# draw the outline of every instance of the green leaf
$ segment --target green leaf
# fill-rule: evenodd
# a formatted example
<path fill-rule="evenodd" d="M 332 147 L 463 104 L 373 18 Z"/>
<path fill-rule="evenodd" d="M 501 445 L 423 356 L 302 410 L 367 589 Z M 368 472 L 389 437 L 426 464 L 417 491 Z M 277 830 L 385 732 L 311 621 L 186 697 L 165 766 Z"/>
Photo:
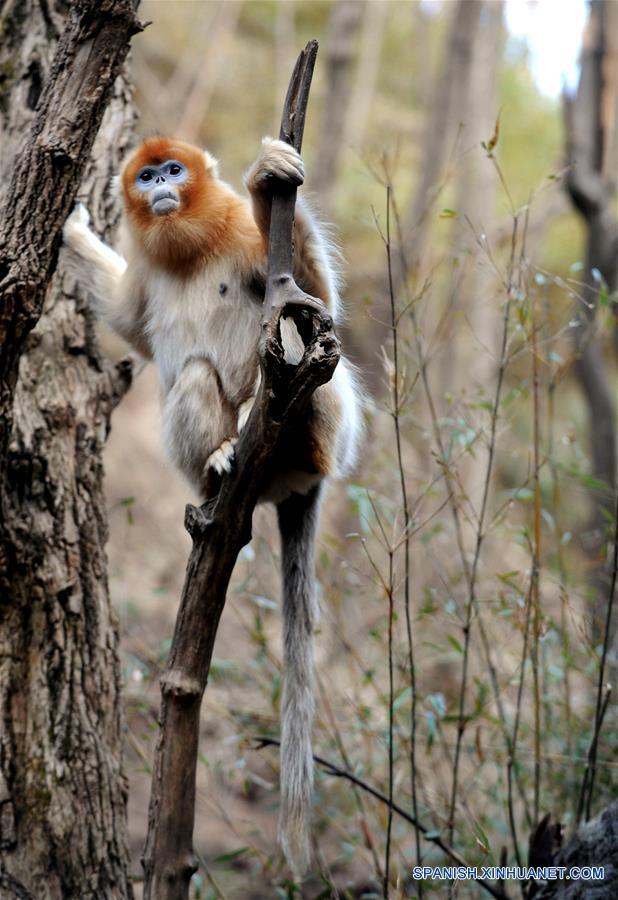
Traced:
<path fill-rule="evenodd" d="M 372 514 L 372 508 L 368 493 L 366 489 L 358 485 L 350 484 L 347 488 L 347 495 L 355 508 L 358 516 L 361 530 L 364 532 L 369 532 L 369 524 Z"/>
<path fill-rule="evenodd" d="M 518 570 L 513 570 L 508 572 L 502 573 L 497 573 L 497 576 L 501 581 L 510 585 L 513 578 L 520 574 Z"/>
<path fill-rule="evenodd" d="M 609 307 L 613 301 L 613 297 L 610 295 L 607 284 L 603 281 L 600 288 L 599 287 L 598 298 L 599 304 L 604 307 Z"/>
<path fill-rule="evenodd" d="M 133 508 L 135 501 L 135 497 L 129 496 L 131 497 L 124 498 L 120 501 L 120 505 L 126 509 L 127 513 L 127 521 L 130 526 L 134 524 Z"/>
<path fill-rule="evenodd" d="M 447 640 L 452 647 L 459 653 L 463 655 L 464 650 L 460 643 L 452 636 L 448 634 Z"/>
<path fill-rule="evenodd" d="M 493 135 L 491 137 L 488 142 L 482 142 L 482 146 L 490 155 L 497 144 L 499 139 L 500 127 L 500 114 L 499 112 L 495 122 Z"/>
<path fill-rule="evenodd" d="M 396 698 L 393 703 L 393 710 L 395 711 L 399 709 L 411 696 L 411 687 L 406 687 Z"/>
<path fill-rule="evenodd" d="M 457 212 L 453 210 L 448 208 L 444 208 L 440 213 L 440 219 L 451 219 L 457 217 Z"/>
<path fill-rule="evenodd" d="M 479 824 L 477 823 L 476 827 L 476 831 L 475 838 L 480 847 L 482 851 L 488 854 L 490 851 L 490 844 L 489 840 L 487 836 Z"/>
<path fill-rule="evenodd" d="M 442 693 L 438 692 L 427 696 L 427 700 L 431 705 L 440 718 L 443 718 L 446 712 L 446 704 L 444 696 Z"/>
<path fill-rule="evenodd" d="M 250 847 L 244 846 L 228 853 L 223 854 L 214 858 L 213 862 L 218 864 L 222 863 L 226 863 L 248 854 L 254 853 Z"/>
<path fill-rule="evenodd" d="M 534 495 L 534 491 L 528 488 L 520 487 L 506 492 L 515 500 L 520 500 L 525 502 L 533 499 Z"/>

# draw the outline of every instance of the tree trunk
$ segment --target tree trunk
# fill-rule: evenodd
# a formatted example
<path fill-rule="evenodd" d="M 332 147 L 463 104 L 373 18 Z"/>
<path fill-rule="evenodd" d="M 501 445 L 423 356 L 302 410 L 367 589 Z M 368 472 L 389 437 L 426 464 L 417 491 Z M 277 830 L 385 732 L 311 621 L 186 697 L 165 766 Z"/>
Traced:
<path fill-rule="evenodd" d="M 415 192 L 403 224 L 403 236 L 408 264 L 412 270 L 417 267 L 423 252 L 426 229 L 425 222 L 426 216 L 434 201 L 444 163 L 451 151 L 456 128 L 467 99 L 474 56 L 473 51 L 479 27 L 484 0 L 459 0 L 453 9 L 450 32 L 445 48 L 440 74 L 436 77 L 433 100 L 427 111 L 426 138 L 423 145 L 422 158 Z"/>
<path fill-rule="evenodd" d="M 443 356 L 437 376 L 437 396 L 443 396 L 456 384 L 465 385 L 468 394 L 479 387 L 490 393 L 495 379 L 502 311 L 496 297 L 501 288 L 487 255 L 477 246 L 475 236 L 487 235 L 483 247 L 494 247 L 496 196 L 496 172 L 480 144 L 492 137 L 498 111 L 497 86 L 504 36 L 502 0 L 494 0 L 485 7 L 482 38 L 478 38 L 470 66 L 469 89 L 458 112 L 461 125 L 461 151 L 455 166 L 456 217 L 453 221 L 453 258 L 458 262 L 453 268 L 451 287 L 447 295 L 454 298 L 454 308 L 443 339 L 450 351 Z M 464 455 L 459 466 L 459 474 L 464 491 L 475 508 L 479 509 L 487 460 L 487 450 L 479 441 L 474 454 Z"/>
<path fill-rule="evenodd" d="M 227 0 L 218 6 L 208 37 L 208 40 L 203 49 L 203 60 L 194 77 L 192 86 L 187 96 L 183 98 L 182 114 L 175 130 L 176 135 L 190 143 L 198 140 L 202 126 L 207 118 L 211 101 L 219 83 L 224 76 L 230 43 L 234 36 L 243 6 L 242 0 Z"/>
<path fill-rule="evenodd" d="M 296 0 L 287 0 L 276 5 L 276 16 L 274 36 L 275 44 L 274 50 L 275 60 L 275 79 L 273 99 L 273 117 L 272 134 L 277 132 L 280 122 L 280 98 L 285 95 L 288 84 L 290 71 L 292 71 L 296 54 Z"/>
<path fill-rule="evenodd" d="M 596 0 L 592 3 L 583 46 L 580 81 L 576 97 L 566 103 L 567 121 L 567 160 L 570 166 L 565 183 L 573 205 L 586 221 L 586 257 L 582 295 L 576 310 L 577 327 L 574 333 L 575 371 L 588 407 L 593 476 L 600 485 L 592 491 L 593 512 L 590 524 L 583 538 L 584 549 L 592 562 L 591 582 L 594 591 L 593 640 L 598 641 L 602 629 L 609 590 L 609 577 L 606 564 L 606 552 L 613 514 L 617 456 L 615 406 L 615 386 L 610 384 L 598 329 L 598 305 L 602 290 L 607 299 L 614 296 L 614 314 L 618 314 L 615 292 L 618 288 L 618 220 L 615 215 L 613 196 L 617 170 L 616 160 L 610 151 L 616 144 L 618 129 L 618 6 L 607 0 Z"/>
<path fill-rule="evenodd" d="M 360 50 L 356 66 L 355 84 L 351 96 L 347 114 L 345 116 L 345 130 L 342 142 L 344 146 L 352 146 L 358 151 L 363 144 L 378 78 L 385 23 L 389 4 L 376 0 L 366 0 Z"/>
<path fill-rule="evenodd" d="M 3 423 L 7 437 L 7 459 L 1 487 L 0 568 L 0 897 L 44 900 L 132 898 L 126 837 L 126 784 L 122 769 L 122 725 L 117 623 L 109 602 L 105 549 L 107 526 L 102 480 L 101 454 L 113 406 L 130 383 L 130 365 L 109 366 L 101 359 L 88 306 L 60 267 L 47 292 L 43 312 L 34 328 L 21 336 L 4 308 L 4 350 L 19 360 L 17 373 L 9 362 L 3 373 Z M 10 0 L 3 7 L 0 61 L 0 161 L 4 172 L 16 172 L 26 150 L 38 151 L 51 130 L 29 130 L 42 110 L 36 106 L 52 69 L 52 58 L 65 23 L 66 5 L 60 0 L 43 4 L 30 0 Z M 74 60 L 84 91 L 95 82 L 96 102 L 89 106 L 81 96 L 66 97 L 67 107 L 84 116 L 78 126 L 69 121 L 72 140 L 83 126 L 85 152 L 66 158 L 59 147 L 49 158 L 49 178 L 45 184 L 24 180 L 24 192 L 54 188 L 68 170 L 78 180 L 133 30 L 131 4 L 79 3 L 71 7 L 72 24 L 86 10 Z M 133 109 L 126 80 L 118 77 L 79 197 L 89 205 L 96 229 L 104 234 L 118 209 L 107 188 L 132 131 Z M 46 204 L 32 206 L 29 234 L 41 236 L 35 247 L 24 246 L 24 257 L 58 246 L 59 226 L 72 197 L 65 181 Z M 9 243 L 0 241 L 0 275 L 4 278 L 15 264 Z M 18 206 L 11 201 L 3 212 L 3 226 L 17 228 Z M 90 66 L 105 44 L 96 78 L 89 82 Z M 24 275 L 32 298 L 43 284 Z M 23 314 L 37 318 L 35 302 Z M 14 315 L 20 315 L 19 280 Z"/>
<path fill-rule="evenodd" d="M 352 71 L 356 42 L 361 22 L 363 7 L 361 0 L 339 0 L 333 3 L 326 42 L 326 66 L 328 90 L 323 102 L 322 124 L 320 131 L 321 139 L 316 157 L 318 161 L 309 186 L 319 194 L 321 207 L 328 216 L 332 204 L 332 194 L 337 174 L 338 163 L 343 147 L 345 119 L 343 112 L 347 107 L 352 87 Z"/>
<path fill-rule="evenodd" d="M 453 220 L 454 232 L 454 253 L 465 269 L 458 290 L 473 333 L 477 340 L 471 344 L 471 358 L 464 361 L 465 373 L 481 385 L 486 387 L 493 375 L 495 366 L 489 353 L 479 353 L 479 345 L 495 350 L 501 315 L 495 296 L 499 284 L 487 260 L 475 245 L 475 237 L 467 222 L 471 222 L 477 235 L 485 234 L 491 242 L 495 224 L 496 192 L 496 176 L 494 168 L 481 147 L 481 141 L 489 141 L 493 133 L 498 112 L 497 84 L 504 40 L 503 0 L 495 0 L 487 5 L 484 18 L 482 38 L 477 41 L 471 65 L 469 80 L 470 87 L 459 115 L 462 128 L 461 143 L 462 157 L 457 161 L 455 177 L 457 218 Z M 464 383 L 453 378 L 453 365 L 449 361 L 450 383 Z M 471 250 L 469 266 L 465 267 L 465 252 Z M 450 338 L 455 344 L 457 337 L 454 333 Z"/>

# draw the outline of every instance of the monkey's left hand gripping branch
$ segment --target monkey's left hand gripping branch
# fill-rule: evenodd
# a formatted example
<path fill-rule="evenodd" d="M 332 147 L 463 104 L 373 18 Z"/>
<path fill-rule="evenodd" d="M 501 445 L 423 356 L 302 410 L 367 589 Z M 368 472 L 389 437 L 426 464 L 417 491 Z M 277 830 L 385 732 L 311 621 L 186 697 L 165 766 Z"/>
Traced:
<path fill-rule="evenodd" d="M 217 493 L 199 508 L 187 506 L 185 522 L 193 540 L 168 666 L 161 681 L 162 693 L 159 736 L 155 755 L 147 839 L 143 859 L 145 875 L 144 900 L 188 900 L 190 878 L 198 867 L 192 844 L 195 803 L 195 778 L 202 696 L 207 682 L 215 638 L 231 574 L 240 550 L 251 539 L 251 520 L 273 452 L 286 427 L 286 419 L 306 406 L 317 387 L 330 379 L 339 360 L 340 348 L 331 317 L 322 302 L 302 292 L 291 277 L 295 188 L 275 186 L 272 207 L 267 292 L 259 356 L 263 376 L 258 396 L 236 447 L 234 472 L 223 475 Z M 300 55 L 289 88 L 282 121 L 281 137 L 300 149 L 310 82 L 318 44 L 313 40 Z M 298 366 L 285 363 L 279 325 L 282 316 L 293 317 L 306 349 Z"/>

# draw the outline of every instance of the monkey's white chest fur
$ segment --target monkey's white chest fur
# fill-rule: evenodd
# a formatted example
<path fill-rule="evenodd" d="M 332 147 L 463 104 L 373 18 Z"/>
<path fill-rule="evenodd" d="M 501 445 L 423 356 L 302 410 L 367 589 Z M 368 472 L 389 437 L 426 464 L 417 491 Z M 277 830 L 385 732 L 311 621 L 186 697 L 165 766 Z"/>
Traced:
<path fill-rule="evenodd" d="M 205 358 L 216 370 L 228 400 L 235 406 L 240 404 L 255 380 L 257 369 L 257 349 L 262 311 L 261 305 L 249 292 L 232 260 L 224 259 L 213 263 L 204 271 L 191 278 L 179 278 L 167 273 L 158 272 L 147 280 L 145 326 L 160 375 L 163 393 L 167 396 L 177 382 L 189 359 Z"/>
<path fill-rule="evenodd" d="M 234 260 L 222 258 L 194 276 L 181 278 L 162 272 L 149 272 L 145 280 L 145 304 L 144 327 L 159 372 L 163 397 L 163 437 L 168 455 L 200 492 L 214 453 L 218 453 L 217 464 L 227 469 L 233 440 L 238 433 L 240 408 L 253 394 L 258 370 L 258 344 L 263 304 L 251 292 Z"/>

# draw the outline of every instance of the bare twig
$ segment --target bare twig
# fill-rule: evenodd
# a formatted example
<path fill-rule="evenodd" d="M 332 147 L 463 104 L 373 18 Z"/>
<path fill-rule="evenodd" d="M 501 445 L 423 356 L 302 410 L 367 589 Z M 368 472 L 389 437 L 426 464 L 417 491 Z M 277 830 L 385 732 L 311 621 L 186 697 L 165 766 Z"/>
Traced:
<path fill-rule="evenodd" d="M 411 720 L 410 727 L 410 772 L 413 815 L 418 819 L 418 808 L 416 774 L 416 748 L 417 702 L 416 676 L 411 616 L 410 554 L 411 522 L 404 465 L 402 451 L 401 428 L 401 412 L 398 326 L 400 318 L 396 311 L 392 262 L 390 219 L 391 209 L 391 186 L 387 185 L 386 234 L 385 244 L 387 256 L 394 373 L 392 381 L 392 415 L 395 431 L 400 490 L 404 522 L 404 601 L 411 692 L 410 709 Z M 416 831 L 415 841 L 417 865 L 421 864 L 420 838 Z M 419 884 L 419 898 L 423 896 L 422 885 Z"/>
<path fill-rule="evenodd" d="M 326 769 L 326 774 L 344 779 L 355 785 L 390 807 L 396 813 L 421 833 L 426 841 L 438 847 L 451 859 L 459 865 L 466 866 L 465 860 L 434 831 L 426 826 L 414 816 L 409 813 L 395 802 L 391 802 L 387 796 L 369 784 L 348 771 L 342 769 L 332 762 L 314 754 L 312 759 Z M 507 900 L 509 896 L 482 878 L 474 878 L 475 882 L 497 900 Z M 265 736 L 257 735 L 255 739 L 257 743 L 256 749 L 260 749 L 270 746 L 280 746 L 279 740 Z"/>
<path fill-rule="evenodd" d="M 394 552 L 390 546 L 388 552 L 389 561 L 388 566 L 388 588 L 387 592 L 388 604 L 388 668 L 389 678 L 388 713 L 388 813 L 385 849 L 385 859 L 383 885 L 384 897 L 388 900 L 389 896 L 390 863 L 393 813 L 394 779 L 394 665 L 393 656 L 394 618 L 395 614 L 394 599 L 395 590 L 394 581 Z"/>
<path fill-rule="evenodd" d="M 518 222 L 516 214 L 513 220 L 513 235 L 504 309 L 501 347 L 494 400 L 492 407 L 488 453 L 480 512 L 478 517 L 474 555 L 470 572 L 468 600 L 465 611 L 463 656 L 459 698 L 457 736 L 453 766 L 453 776 L 449 814 L 449 833 L 451 841 L 455 822 L 455 810 L 457 797 L 460 755 L 466 723 L 465 708 L 472 619 L 473 610 L 478 612 L 478 600 L 476 594 L 476 584 L 482 546 L 485 535 L 485 519 L 489 496 L 496 445 L 497 427 L 503 382 L 508 360 L 507 354 L 510 312 L 513 290 L 513 279 Z"/>
<path fill-rule="evenodd" d="M 520 675 L 518 685 L 513 732 L 507 764 L 507 783 L 508 789 L 507 800 L 509 823 L 514 850 L 518 865 L 522 864 L 519 848 L 512 791 L 512 781 L 513 773 L 517 774 L 517 746 L 521 716 L 525 673 L 525 666 L 528 655 L 528 647 L 533 601 L 533 579 L 532 574 L 526 598 L 525 611 L 524 633 L 521 660 Z"/>
<path fill-rule="evenodd" d="M 471 587 L 471 570 L 463 539 L 462 516 L 456 489 L 456 480 L 450 468 L 446 463 L 447 457 L 441 432 L 439 419 L 429 379 L 428 358 L 423 343 L 415 307 L 416 298 L 409 297 L 407 306 L 411 321 L 422 386 L 429 411 L 434 439 L 438 449 L 442 472 L 448 491 L 448 498 L 453 521 L 458 552 L 469 592 Z M 489 639 L 481 616 L 475 592 L 472 591 L 480 636 L 492 688 L 493 697 L 496 707 L 507 752 L 511 753 L 511 738 L 500 690 L 496 666 L 494 662 Z M 397 227 L 398 241 L 401 268 L 403 273 L 409 273 L 407 257 L 403 244 L 402 231 L 399 215 L 394 195 L 391 194 L 393 210 Z M 512 277 L 517 241 L 517 218 L 512 222 L 511 239 L 511 257 L 510 274 L 505 285 L 507 296 L 511 291 L 510 281 Z M 519 775 L 515 770 L 515 780 L 529 823 L 530 821 L 525 794 Z M 407 278 L 403 277 L 402 284 L 408 294 Z M 425 285 L 421 292 L 422 296 L 429 285 Z M 528 219 L 526 212 L 525 236 Z"/>
<path fill-rule="evenodd" d="M 366 846 L 371 855 L 378 879 L 382 882 L 383 872 L 373 836 L 368 825 L 365 806 L 362 795 L 356 786 L 353 786 L 354 797 L 356 802 L 360 817 L 361 832 L 365 841 Z M 337 722 L 327 692 L 324 688 L 322 680 L 318 675 L 317 679 L 320 689 L 321 701 L 326 711 L 332 730 L 335 743 L 341 755 L 342 760 L 347 769 L 351 768 L 351 763 Z"/>
<path fill-rule="evenodd" d="M 541 525 L 541 511 L 540 466 L 539 456 L 540 454 L 539 365 L 537 341 L 536 304 L 534 294 L 531 299 L 531 342 L 533 397 L 533 473 L 534 495 L 532 577 L 533 633 L 531 656 L 533 683 L 534 747 L 534 785 L 533 818 L 534 823 L 539 822 L 540 812 L 541 761 L 541 716 L 540 665 L 539 655 L 541 614 L 540 605 Z"/>

